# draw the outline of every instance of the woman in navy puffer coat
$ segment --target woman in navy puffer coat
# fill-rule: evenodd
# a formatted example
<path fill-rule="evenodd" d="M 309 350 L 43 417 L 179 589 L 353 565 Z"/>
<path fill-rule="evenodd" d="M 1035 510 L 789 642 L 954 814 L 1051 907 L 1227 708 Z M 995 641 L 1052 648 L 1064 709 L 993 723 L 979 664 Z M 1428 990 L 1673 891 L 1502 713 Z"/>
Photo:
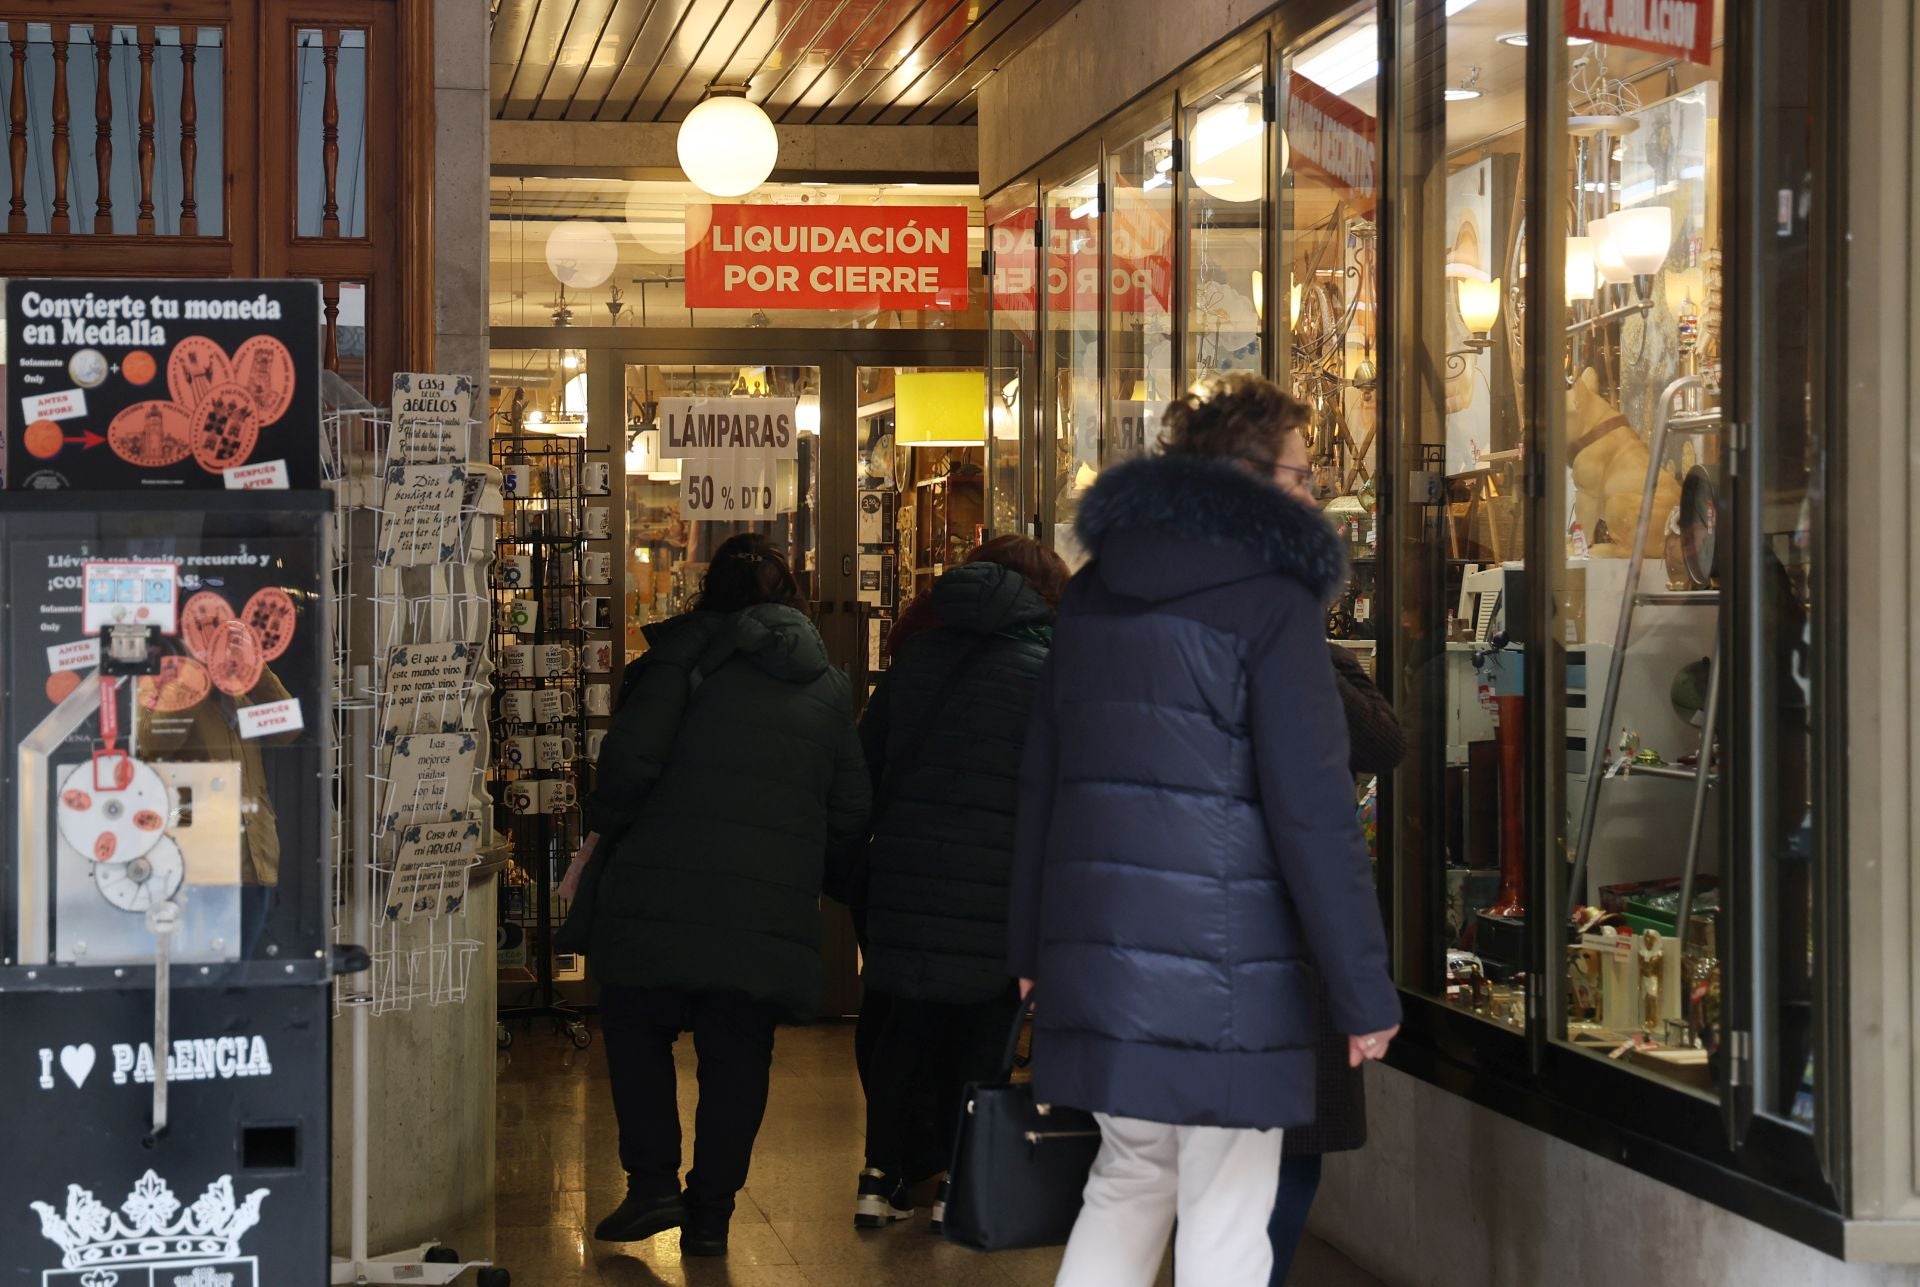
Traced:
<path fill-rule="evenodd" d="M 1010 924 L 1010 966 L 1037 987 L 1036 1096 L 1097 1113 L 1104 1140 L 1058 1283 L 1072 1287 L 1145 1287 L 1154 1280 L 1177 1212 L 1181 1272 L 1213 1287 L 1264 1287 L 1273 1261 L 1265 1230 L 1276 1192 L 1281 1129 L 1314 1120 L 1317 971 L 1334 1026 L 1350 1035 L 1353 1061 L 1382 1056 L 1401 1016 L 1368 863 L 1355 816 L 1347 731 L 1324 636 L 1323 604 L 1344 581 L 1345 557 L 1328 520 L 1282 488 L 1307 474 L 1304 406 L 1267 381 L 1240 376 L 1168 409 L 1162 455 L 1109 469 L 1082 503 L 1075 534 L 1093 557 L 1067 588 L 1028 740 Z"/>

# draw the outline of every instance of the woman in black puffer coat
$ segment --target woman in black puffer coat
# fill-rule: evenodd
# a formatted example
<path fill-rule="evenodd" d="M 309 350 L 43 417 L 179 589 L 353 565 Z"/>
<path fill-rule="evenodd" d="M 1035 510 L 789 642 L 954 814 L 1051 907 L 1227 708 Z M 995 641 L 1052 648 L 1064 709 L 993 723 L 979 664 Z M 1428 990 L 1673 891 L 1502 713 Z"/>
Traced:
<path fill-rule="evenodd" d="M 901 615 L 892 661 L 862 721 L 861 734 L 876 798 L 868 885 L 864 902 L 866 1012 L 872 1045 L 862 1069 L 868 1098 L 866 1161 L 856 1201 L 856 1226 L 875 1229 L 912 1215 L 908 1186 L 945 1169 L 964 1086 L 993 1076 L 1019 997 L 1006 971 L 1006 927 L 1019 773 L 1034 693 L 1050 646 L 1053 614 L 1068 571 L 1059 557 L 1027 537 L 1007 536 L 988 542 Z"/>
<path fill-rule="evenodd" d="M 1107 470 L 1082 503 L 1075 532 L 1092 557 L 1066 591 L 1028 742 L 1010 923 L 1010 964 L 1025 988 L 1038 984 L 1035 1093 L 1039 1100 L 1094 1110 L 1104 1138 L 1058 1281 L 1061 1287 L 1148 1287 L 1156 1278 L 1177 1210 L 1180 1271 L 1214 1287 L 1265 1287 L 1273 1260 L 1267 1229 L 1278 1182 L 1282 1129 L 1311 1123 L 1315 1109 L 1316 979 L 1354 1063 L 1383 1055 L 1401 1017 L 1372 879 L 1354 808 L 1347 730 L 1324 635 L 1323 606 L 1345 578 L 1343 550 L 1328 521 L 1279 485 L 1310 474 L 1300 431 L 1308 409 L 1269 382 L 1239 375 L 1168 409 L 1162 454 Z"/>

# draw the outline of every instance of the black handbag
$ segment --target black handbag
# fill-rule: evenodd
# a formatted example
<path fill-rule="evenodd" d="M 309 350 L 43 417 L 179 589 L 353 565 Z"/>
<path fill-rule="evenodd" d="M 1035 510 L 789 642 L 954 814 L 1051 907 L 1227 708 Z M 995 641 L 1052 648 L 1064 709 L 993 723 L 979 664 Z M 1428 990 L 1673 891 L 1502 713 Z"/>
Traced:
<path fill-rule="evenodd" d="M 1012 1083 L 1019 1036 L 1029 1008 L 1023 1003 L 1015 1018 L 998 1080 L 968 1087 L 956 1137 L 944 1223 L 945 1238 L 959 1245 L 989 1251 L 1062 1245 L 1068 1240 L 1082 1204 L 1084 1190 L 1101 1141 L 1098 1123 L 1085 1111 L 1036 1103 L 1030 1083 Z"/>

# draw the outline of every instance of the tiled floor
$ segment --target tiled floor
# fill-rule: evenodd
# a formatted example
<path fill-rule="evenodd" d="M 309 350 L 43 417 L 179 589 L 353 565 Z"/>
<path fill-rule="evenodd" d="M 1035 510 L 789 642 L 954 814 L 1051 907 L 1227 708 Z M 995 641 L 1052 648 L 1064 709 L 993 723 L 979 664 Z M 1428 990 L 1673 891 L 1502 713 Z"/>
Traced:
<path fill-rule="evenodd" d="M 495 1262 L 511 1270 L 517 1287 L 575 1287 L 580 1284 L 689 1284 L 695 1287 L 1042 1287 L 1052 1282 L 1059 1252 L 976 1254 L 942 1242 L 918 1220 L 882 1232 L 860 1233 L 851 1226 L 851 1193 L 862 1159 L 864 1101 L 852 1065 L 850 1025 L 826 1025 L 780 1032 L 769 1112 L 758 1142 L 748 1190 L 741 1197 L 726 1262 L 682 1262 L 671 1234 L 642 1244 L 596 1244 L 589 1230 L 624 1194 L 601 1045 L 579 1053 L 541 1029 L 519 1035 L 513 1050 L 500 1056 Z M 1309 1238 L 1289 1281 L 1319 1287 L 1380 1287 L 1332 1249 Z M 681 1091 L 690 1142 L 693 1099 L 691 1042 L 682 1042 Z"/>

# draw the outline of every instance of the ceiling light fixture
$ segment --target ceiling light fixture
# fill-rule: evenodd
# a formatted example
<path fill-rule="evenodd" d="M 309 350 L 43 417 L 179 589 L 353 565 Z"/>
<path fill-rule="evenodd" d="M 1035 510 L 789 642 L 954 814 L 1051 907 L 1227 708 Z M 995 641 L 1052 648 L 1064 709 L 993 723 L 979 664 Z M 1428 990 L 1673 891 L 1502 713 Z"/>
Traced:
<path fill-rule="evenodd" d="M 1450 102 L 1465 101 L 1479 98 L 1484 93 L 1476 87 L 1480 74 L 1480 67 L 1474 66 L 1458 87 L 1447 87 L 1443 93 L 1444 100 Z"/>
<path fill-rule="evenodd" d="M 1504 34 L 1497 37 L 1498 42 L 1516 48 L 1528 48 L 1528 35 L 1524 30 Z M 1570 35 L 1566 37 L 1566 42 L 1569 47 L 1582 47 L 1593 43 L 1592 38 Z"/>
<path fill-rule="evenodd" d="M 1379 40 L 1377 23 L 1369 21 L 1345 37 L 1294 60 L 1290 72 L 1333 94 L 1342 94 L 1376 78 L 1379 68 Z"/>
<path fill-rule="evenodd" d="M 747 86 L 711 85 L 706 98 L 691 111 L 677 134 L 677 156 L 689 180 L 704 192 L 717 197 L 743 197 L 765 182 L 777 163 L 779 143 L 775 127 L 763 109 L 746 98 Z"/>

